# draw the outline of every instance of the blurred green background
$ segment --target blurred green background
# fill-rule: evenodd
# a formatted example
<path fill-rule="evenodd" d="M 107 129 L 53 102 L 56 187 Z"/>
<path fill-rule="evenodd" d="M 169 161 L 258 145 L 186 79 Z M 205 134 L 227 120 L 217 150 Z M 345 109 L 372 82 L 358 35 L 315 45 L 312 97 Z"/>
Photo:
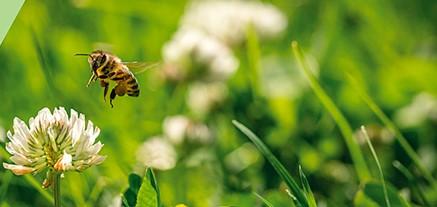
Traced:
<path fill-rule="evenodd" d="M 230 120 L 239 120 L 261 137 L 293 175 L 297 175 L 298 164 L 302 165 L 320 206 L 350 206 L 359 186 L 348 151 L 335 123 L 308 86 L 296 65 L 290 49 L 291 40 L 298 41 L 318 72 L 319 81 L 355 129 L 366 125 L 383 166 L 386 179 L 414 203 L 420 204 L 416 195 L 407 189 L 408 184 L 400 173 L 392 167 L 392 161 L 398 160 L 410 167 L 411 162 L 384 126 L 359 97 L 346 78 L 346 73 L 352 74 L 363 86 L 378 105 L 394 120 L 430 171 L 436 174 L 437 115 L 437 2 L 431 0 L 407 1 L 355 1 L 267 0 L 285 14 L 288 21 L 286 30 L 276 38 L 260 42 L 260 70 L 257 82 L 250 81 L 254 76 L 245 42 L 231 47 L 239 62 L 238 71 L 226 81 L 228 97 L 205 115 L 200 116 L 187 106 L 186 99 L 190 81 L 169 81 L 163 78 L 161 67 L 137 75 L 142 94 L 137 98 L 117 97 L 112 108 L 102 98 L 103 89 L 97 84 L 85 88 L 90 72 L 89 65 L 84 57 L 74 57 L 75 53 L 86 53 L 99 48 L 107 49 L 124 60 L 162 61 L 162 48 L 179 28 L 179 22 L 189 2 L 176 0 L 156 1 L 75 0 L 63 1 L 27 0 L 23 6 L 0 48 L 0 124 L 6 131 L 11 129 L 14 116 L 27 120 L 44 107 L 52 108 L 60 106 L 82 112 L 101 129 L 100 141 L 105 144 L 101 153 L 108 156 L 103 164 L 80 173 L 67 173 L 62 184 L 63 206 L 111 206 L 128 186 L 128 174 L 138 169 L 135 153 L 141 144 L 152 136 L 163 134 L 163 122 L 166 117 L 181 114 L 207 126 L 214 140 L 203 144 L 177 146 L 178 160 L 176 167 L 170 170 L 156 172 L 164 205 L 171 206 L 182 203 L 192 206 L 261 206 L 262 204 L 251 192 L 258 192 L 276 206 L 290 206 L 291 202 L 280 179 L 275 172 L 243 135 L 234 128 Z M 48 202 L 23 179 L 0 168 L 0 206 L 49 206 Z M 423 183 L 424 193 L 436 204 L 437 196 Z M 368 149 L 363 143 L 362 148 L 369 163 L 374 162 Z M 44 175 L 38 175 L 37 180 L 42 181 Z M 370 163 L 372 172 L 377 169 Z M 0 156 L 2 162 L 8 158 Z"/>

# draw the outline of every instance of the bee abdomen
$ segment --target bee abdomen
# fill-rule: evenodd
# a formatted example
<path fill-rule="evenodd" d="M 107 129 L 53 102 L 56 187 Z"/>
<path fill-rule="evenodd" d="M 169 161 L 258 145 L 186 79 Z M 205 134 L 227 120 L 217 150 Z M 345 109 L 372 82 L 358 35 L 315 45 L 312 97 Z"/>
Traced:
<path fill-rule="evenodd" d="M 117 72 L 108 74 L 108 76 L 111 80 L 116 81 L 127 80 L 132 76 L 128 73 L 126 73 L 121 71 L 117 71 Z"/>
<path fill-rule="evenodd" d="M 127 87 L 127 95 L 136 97 L 139 96 L 139 92 L 140 92 L 138 84 L 135 78 L 133 77 L 132 77 L 126 81 Z"/>

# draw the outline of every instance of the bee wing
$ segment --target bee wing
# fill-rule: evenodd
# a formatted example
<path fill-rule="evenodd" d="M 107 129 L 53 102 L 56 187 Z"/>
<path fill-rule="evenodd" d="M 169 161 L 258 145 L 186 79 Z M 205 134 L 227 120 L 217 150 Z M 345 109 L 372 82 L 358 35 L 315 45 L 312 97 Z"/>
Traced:
<path fill-rule="evenodd" d="M 129 68 L 129 70 L 136 74 L 142 73 L 143 72 L 147 70 L 159 67 L 161 63 L 159 62 L 139 62 L 136 61 L 132 62 L 121 62 Z"/>

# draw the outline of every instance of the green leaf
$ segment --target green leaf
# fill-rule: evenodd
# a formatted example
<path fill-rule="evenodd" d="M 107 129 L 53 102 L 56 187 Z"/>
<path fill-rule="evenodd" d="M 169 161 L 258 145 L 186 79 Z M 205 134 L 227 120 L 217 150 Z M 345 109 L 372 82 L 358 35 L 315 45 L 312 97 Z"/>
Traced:
<path fill-rule="evenodd" d="M 296 198 L 295 203 L 299 206 L 309 207 L 308 203 L 303 192 L 296 183 L 295 181 L 287 171 L 285 168 L 262 141 L 251 131 L 243 125 L 237 121 L 233 120 L 233 124 L 253 142 L 258 149 L 270 163 L 286 184 L 295 198 Z"/>
<path fill-rule="evenodd" d="M 148 168 L 146 171 L 146 175 L 155 191 L 156 191 L 157 196 L 157 200 L 158 206 L 161 206 L 160 196 L 160 192 L 159 187 L 157 183 L 157 181 L 153 171 L 152 168 Z"/>
<path fill-rule="evenodd" d="M 123 195 L 124 200 L 123 205 L 123 207 L 132 207 L 136 205 L 137 199 L 137 195 L 139 190 L 141 186 L 141 177 L 138 175 L 133 173 L 129 175 L 128 179 L 129 183 L 129 187 L 128 188 Z"/>
<path fill-rule="evenodd" d="M 147 173 L 145 177 L 144 175 L 143 181 L 137 195 L 137 202 L 136 207 L 158 207 L 158 198 L 157 193 L 155 189 L 152 184 L 152 180 L 149 179 L 150 175 L 149 177 L 150 173 L 151 175 L 154 180 L 153 172 L 149 173 L 152 170 L 147 169 Z"/>
<path fill-rule="evenodd" d="M 307 179 L 300 165 L 299 168 L 299 173 L 301 181 L 306 197 L 306 198 L 308 202 L 310 207 L 317 207 L 316 201 L 309 184 Z"/>
<path fill-rule="evenodd" d="M 343 136 L 344 140 L 351 155 L 351 157 L 354 163 L 354 166 L 360 182 L 364 182 L 370 179 L 371 175 L 369 170 L 367 166 L 362 152 L 358 144 L 356 139 L 354 137 L 352 128 L 348 122 L 345 117 L 332 100 L 327 94 L 312 73 L 297 42 L 293 41 L 292 44 L 292 49 L 295 57 L 299 63 L 299 67 L 303 72 L 307 78 L 311 87 L 318 98 L 323 105 L 330 114 L 338 126 Z"/>
<path fill-rule="evenodd" d="M 273 204 L 272 204 L 267 200 L 263 197 L 257 193 L 255 192 L 252 193 L 257 197 L 268 207 L 273 207 Z"/>
<path fill-rule="evenodd" d="M 361 190 L 356 193 L 354 200 L 354 205 L 357 207 L 363 207 L 382 206 L 386 206 L 385 203 L 384 188 L 382 183 L 375 181 L 371 181 L 366 183 Z M 387 186 L 386 184 L 388 198 L 392 206 L 407 207 L 411 205 L 402 198 L 399 194 L 396 189 L 387 183 Z"/>

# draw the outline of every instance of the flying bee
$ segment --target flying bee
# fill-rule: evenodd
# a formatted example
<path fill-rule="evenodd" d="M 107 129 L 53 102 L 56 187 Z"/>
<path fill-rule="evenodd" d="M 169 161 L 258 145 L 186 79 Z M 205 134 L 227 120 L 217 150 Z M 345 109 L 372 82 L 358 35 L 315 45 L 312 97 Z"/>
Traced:
<path fill-rule="evenodd" d="M 88 61 L 92 70 L 91 76 L 87 84 L 87 88 L 91 82 L 95 82 L 98 78 L 100 82 L 100 86 L 104 88 L 104 98 L 105 102 L 108 91 L 109 85 L 109 81 L 113 80 L 116 84 L 115 87 L 111 90 L 110 95 L 110 104 L 112 108 L 113 106 L 112 102 L 116 96 L 123 96 L 126 94 L 133 97 L 138 97 L 140 93 L 139 84 L 133 73 L 130 69 L 134 68 L 137 69 L 145 69 L 140 72 L 157 65 L 157 63 L 128 62 L 122 62 L 121 59 L 114 55 L 104 51 L 100 50 L 96 50 L 89 54 L 75 54 L 78 56 L 88 56 Z"/>

